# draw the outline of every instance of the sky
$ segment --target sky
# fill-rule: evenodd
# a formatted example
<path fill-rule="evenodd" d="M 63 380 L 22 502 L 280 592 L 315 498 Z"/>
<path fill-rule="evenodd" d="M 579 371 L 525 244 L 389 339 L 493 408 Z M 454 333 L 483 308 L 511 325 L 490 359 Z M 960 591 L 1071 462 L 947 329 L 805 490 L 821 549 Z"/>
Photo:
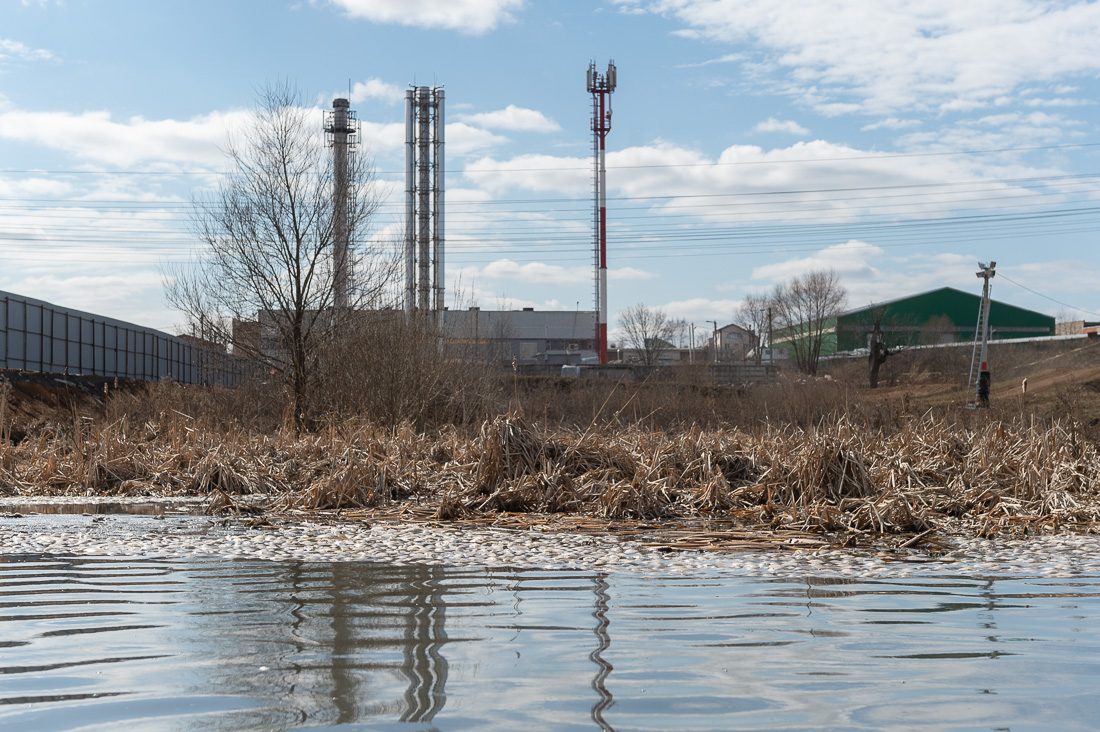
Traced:
<path fill-rule="evenodd" d="M 403 227 L 404 91 L 412 84 L 444 87 L 446 95 L 446 258 L 449 307 L 593 310 L 591 97 L 584 88 L 587 65 L 618 67 L 611 130 L 607 138 L 609 317 L 613 341 L 619 312 L 639 302 L 695 324 L 701 333 L 732 320 L 742 299 L 814 269 L 834 269 L 852 308 L 948 285 L 980 295 L 979 262 L 997 261 L 993 298 L 1067 319 L 1100 319 L 1096 239 L 1100 226 L 1099 3 L 1067 0 L 568 0 L 247 0 L 170 3 L 141 0 L 0 0 L 0 289 L 178 333 L 185 318 L 166 303 L 163 285 L 175 266 L 202 254 L 191 219 L 192 201 L 215 188 L 229 137 L 245 129 L 260 88 L 287 80 L 317 112 L 318 130 L 334 96 L 349 97 L 361 125 L 361 149 L 375 162 L 381 203 L 370 234 L 381 247 L 396 241 Z"/>

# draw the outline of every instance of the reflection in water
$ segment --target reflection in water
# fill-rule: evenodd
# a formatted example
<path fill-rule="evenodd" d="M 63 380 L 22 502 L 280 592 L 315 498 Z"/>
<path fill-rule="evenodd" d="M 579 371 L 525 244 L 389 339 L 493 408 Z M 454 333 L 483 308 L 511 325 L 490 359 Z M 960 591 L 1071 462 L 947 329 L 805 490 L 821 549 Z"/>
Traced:
<path fill-rule="evenodd" d="M 0 503 L 0 513 L 60 515 L 74 515 L 95 514 L 118 515 L 161 516 L 166 514 L 166 503 L 114 502 L 100 501 L 81 503 L 64 502 L 52 503 L 39 502 L 33 503 Z"/>
<path fill-rule="evenodd" d="M 402 670 L 410 683 L 404 697 L 406 709 L 399 719 L 403 722 L 430 722 L 443 707 L 446 701 L 445 688 L 448 665 L 440 650 L 447 639 L 445 628 L 445 606 L 441 582 L 442 570 L 436 567 L 424 567 L 420 570 L 428 577 L 409 582 L 411 611 L 407 613 L 406 640 Z"/>
<path fill-rule="evenodd" d="M 596 621 L 594 632 L 597 638 L 597 646 L 588 657 L 597 667 L 597 672 L 591 683 L 592 688 L 597 692 L 599 698 L 593 706 L 591 712 L 592 719 L 603 731 L 613 729 L 604 719 L 603 712 L 612 705 L 612 694 L 606 687 L 606 681 L 613 668 L 611 664 L 603 658 L 603 654 L 610 646 L 611 642 L 608 630 L 610 623 L 608 616 L 609 586 L 605 574 L 599 574 L 593 578 L 595 601 L 595 609 L 592 614 Z"/>
<path fill-rule="evenodd" d="M 280 705 L 263 709 L 263 725 L 279 726 L 291 723 L 346 724 L 385 715 L 406 722 L 427 723 L 444 708 L 448 665 L 442 649 L 449 640 L 444 626 L 449 592 L 443 568 L 428 566 L 395 567 L 352 563 L 279 565 L 252 563 L 247 573 L 234 569 L 226 573 L 238 595 L 224 594 L 217 600 L 204 597 L 206 609 L 197 612 L 208 632 L 196 633 L 197 655 L 223 655 L 240 661 L 236 664 L 222 664 L 216 686 L 243 697 L 277 699 Z M 266 607 L 254 607 L 259 598 Z M 240 632 L 228 629 L 239 623 Z M 218 649 L 208 647 L 215 640 Z"/>
<path fill-rule="evenodd" d="M 342 725 L 418 729 L 674 729 L 1091 728 L 1100 710 L 1094 691 L 1100 684 L 1100 582 L 1092 578 L 1048 579 L 939 577 L 914 580 L 781 581 L 753 578 L 692 579 L 574 572 L 498 572 L 440 567 L 212 560 L 0 556 L 0 729 L 126 729 L 210 730 L 324 728 Z"/>

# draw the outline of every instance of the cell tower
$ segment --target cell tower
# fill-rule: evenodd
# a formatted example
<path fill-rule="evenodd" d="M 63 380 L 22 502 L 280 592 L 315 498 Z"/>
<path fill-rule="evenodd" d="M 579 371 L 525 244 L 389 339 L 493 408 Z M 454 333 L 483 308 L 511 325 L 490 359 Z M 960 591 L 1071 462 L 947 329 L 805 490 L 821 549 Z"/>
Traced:
<path fill-rule="evenodd" d="M 445 292 L 444 267 L 444 89 L 421 86 L 406 90 L 406 223 L 405 246 L 406 284 L 405 309 L 408 314 L 434 312 L 441 327 Z"/>
<path fill-rule="evenodd" d="M 359 132 L 358 123 L 347 99 L 338 98 L 333 100 L 333 110 L 326 115 L 324 127 L 328 144 L 333 148 L 334 179 L 333 196 L 334 217 L 333 226 L 333 306 L 342 310 L 348 306 L 348 256 L 349 242 L 348 219 L 348 163 L 349 149 L 355 146 Z"/>
<path fill-rule="evenodd" d="M 606 184 L 605 139 L 611 128 L 611 95 L 616 86 L 616 68 L 613 62 L 609 62 L 606 74 L 596 72 L 595 62 L 591 62 L 587 74 L 587 90 L 592 96 L 592 115 L 594 182 L 594 203 L 593 226 L 595 277 L 595 303 L 597 315 L 595 339 L 600 364 L 607 364 L 607 278 L 606 245 L 607 224 L 606 217 Z"/>

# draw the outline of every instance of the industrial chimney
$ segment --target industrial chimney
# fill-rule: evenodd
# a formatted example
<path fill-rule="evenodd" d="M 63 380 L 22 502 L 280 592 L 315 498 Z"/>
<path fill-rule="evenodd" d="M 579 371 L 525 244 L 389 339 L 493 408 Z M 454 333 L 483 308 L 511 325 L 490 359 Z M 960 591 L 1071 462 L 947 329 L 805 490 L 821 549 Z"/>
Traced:
<path fill-rule="evenodd" d="M 405 247 L 406 290 L 405 307 L 407 312 L 434 313 L 441 328 L 445 293 L 444 264 L 444 89 L 419 86 L 406 91 L 406 224 Z"/>
<path fill-rule="evenodd" d="M 333 303 L 335 308 L 345 310 L 348 306 L 348 259 L 349 241 L 348 218 L 348 166 L 349 146 L 354 146 L 358 131 L 354 114 L 347 99 L 338 98 L 333 100 L 333 110 L 328 114 L 325 125 L 326 136 L 333 149 L 334 182 L 333 191 Z"/>

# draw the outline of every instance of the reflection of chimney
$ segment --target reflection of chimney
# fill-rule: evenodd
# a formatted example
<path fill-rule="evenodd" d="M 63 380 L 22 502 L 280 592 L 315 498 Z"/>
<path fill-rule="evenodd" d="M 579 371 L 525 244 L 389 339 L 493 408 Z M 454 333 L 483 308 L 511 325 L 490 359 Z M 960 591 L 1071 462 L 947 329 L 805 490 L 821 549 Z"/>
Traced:
<path fill-rule="evenodd" d="M 405 710 L 400 718 L 401 722 L 430 722 L 446 703 L 445 685 L 448 673 L 448 664 L 440 651 L 446 641 L 444 589 L 440 581 L 444 576 L 442 570 L 431 566 L 409 570 L 423 578 L 409 581 L 408 587 L 412 592 L 410 599 L 412 607 L 405 613 L 406 627 L 402 671 L 409 683 L 405 696 Z"/>

